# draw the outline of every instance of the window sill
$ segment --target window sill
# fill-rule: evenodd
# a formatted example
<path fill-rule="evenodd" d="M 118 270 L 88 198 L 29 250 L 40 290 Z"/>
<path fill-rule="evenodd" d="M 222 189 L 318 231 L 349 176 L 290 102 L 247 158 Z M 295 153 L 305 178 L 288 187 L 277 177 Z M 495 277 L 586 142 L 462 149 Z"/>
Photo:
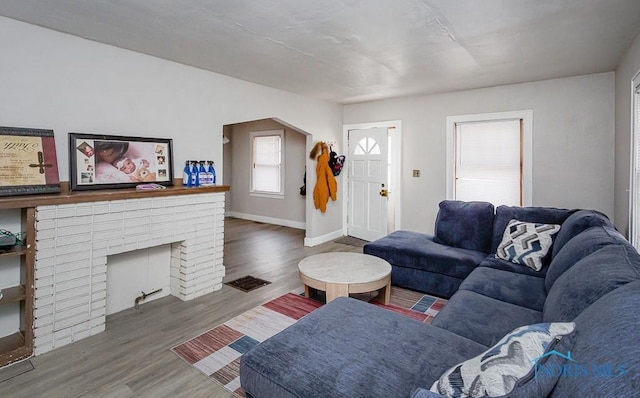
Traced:
<path fill-rule="evenodd" d="M 273 193 L 259 192 L 250 192 L 249 195 L 253 197 L 267 198 L 274 199 L 284 200 L 286 195 Z"/>

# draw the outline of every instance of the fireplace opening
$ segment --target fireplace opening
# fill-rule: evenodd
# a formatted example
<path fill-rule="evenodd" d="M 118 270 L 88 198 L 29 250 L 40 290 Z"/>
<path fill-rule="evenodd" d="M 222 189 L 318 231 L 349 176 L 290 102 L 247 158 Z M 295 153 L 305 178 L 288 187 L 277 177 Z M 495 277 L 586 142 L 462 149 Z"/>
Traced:
<path fill-rule="evenodd" d="M 164 245 L 107 256 L 106 315 L 110 315 L 135 306 L 136 298 L 140 297 L 143 293 L 148 294 L 162 288 L 162 290 L 138 301 L 140 305 L 170 295 L 170 282 L 171 244 Z"/>

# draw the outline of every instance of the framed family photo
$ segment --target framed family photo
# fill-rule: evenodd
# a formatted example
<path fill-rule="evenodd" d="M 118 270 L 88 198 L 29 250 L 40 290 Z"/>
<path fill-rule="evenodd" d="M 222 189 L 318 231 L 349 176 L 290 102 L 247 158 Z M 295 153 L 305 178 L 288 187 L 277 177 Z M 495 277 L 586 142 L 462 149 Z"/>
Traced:
<path fill-rule="evenodd" d="M 172 186 L 174 182 L 173 175 L 173 163 L 172 140 L 168 139 L 118 136 L 75 133 L 69 133 L 70 173 L 71 190 L 86 190 L 124 188 L 132 188 L 145 183 L 154 183 L 166 186 Z"/>

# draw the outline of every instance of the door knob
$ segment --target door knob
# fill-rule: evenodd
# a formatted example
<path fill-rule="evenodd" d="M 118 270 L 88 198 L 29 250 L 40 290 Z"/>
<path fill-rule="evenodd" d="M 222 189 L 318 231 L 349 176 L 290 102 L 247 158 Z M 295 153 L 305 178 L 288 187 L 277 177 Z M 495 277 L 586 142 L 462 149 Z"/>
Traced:
<path fill-rule="evenodd" d="M 389 192 L 388 191 L 388 190 L 383 188 L 383 190 L 382 188 L 379 194 L 384 197 L 388 197 Z"/>

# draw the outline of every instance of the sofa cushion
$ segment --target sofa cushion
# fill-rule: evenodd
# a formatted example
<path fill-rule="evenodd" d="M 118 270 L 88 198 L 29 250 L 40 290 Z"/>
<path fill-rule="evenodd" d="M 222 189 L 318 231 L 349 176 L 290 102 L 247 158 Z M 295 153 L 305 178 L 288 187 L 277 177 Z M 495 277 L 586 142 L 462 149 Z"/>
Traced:
<path fill-rule="evenodd" d="M 599 212 L 591 210 L 579 210 L 573 212 L 562 224 L 562 228 L 555 238 L 552 253 L 552 258 L 555 257 L 565 244 L 580 233 L 592 227 L 601 226 L 609 227 L 615 229 L 615 228 L 607 216 Z"/>
<path fill-rule="evenodd" d="M 442 274 L 406 267 L 392 266 L 391 277 L 392 285 L 445 298 L 451 297 L 459 288 L 464 279 L 454 277 Z"/>
<path fill-rule="evenodd" d="M 486 253 L 439 244 L 433 241 L 433 236 L 417 232 L 407 231 L 395 231 L 387 236 L 365 245 L 363 249 L 363 253 L 373 255 L 385 259 L 393 266 L 406 267 L 438 273 L 462 279 L 466 278 L 473 269 L 486 257 Z"/>
<path fill-rule="evenodd" d="M 544 265 L 540 271 L 536 271 L 530 268 L 504 260 L 497 258 L 493 255 L 488 255 L 479 265 L 479 267 L 483 267 L 502 270 L 507 271 L 514 273 L 537 277 L 538 278 L 544 279 L 548 269 L 548 265 Z"/>
<path fill-rule="evenodd" d="M 311 313 L 290 327 L 258 345 L 242 356 L 240 367 L 240 382 L 245 391 L 256 397 L 368 397 L 408 397 L 416 388 L 430 386 L 448 367 L 487 350 L 484 346 L 449 332 L 355 299 L 341 297 Z"/>
<path fill-rule="evenodd" d="M 607 246 L 583 258 L 561 275 L 555 282 L 549 292 L 544 306 L 543 315 L 544 322 L 560 322 L 573 321 L 582 311 L 607 293 L 623 285 L 640 279 L 640 256 L 630 247 L 622 244 Z"/>
<path fill-rule="evenodd" d="M 504 336 L 500 341 L 483 353 L 454 366 L 446 371 L 431 387 L 431 391 L 441 394 L 446 397 L 502 397 L 506 396 L 521 397 L 545 397 L 553 388 L 556 381 L 553 377 L 536 377 L 537 366 L 543 362 L 547 365 L 561 357 L 549 354 L 565 336 L 572 334 L 575 328 L 575 323 L 542 323 L 519 327 Z M 564 361 L 552 365 L 561 365 Z"/>
<path fill-rule="evenodd" d="M 543 278 L 514 273 L 507 271 L 483 267 L 479 267 L 472 272 L 460 285 L 460 289 L 468 290 L 502 301 L 538 311 L 543 311 L 546 294 Z"/>
<path fill-rule="evenodd" d="M 528 222 L 551 224 L 557 224 L 561 225 L 571 213 L 571 210 L 548 207 L 516 207 L 502 205 L 497 207 L 494 221 L 493 232 L 493 237 L 491 253 L 495 253 L 498 246 L 502 239 L 504 231 L 508 223 L 513 219 Z"/>
<path fill-rule="evenodd" d="M 640 346 L 638 338 L 638 330 L 640 330 L 640 316 L 638 312 L 640 305 L 640 282 L 633 282 L 616 289 L 601 298 L 586 309 L 575 319 L 576 333 L 571 352 L 572 358 L 576 361 L 573 370 L 569 368 L 567 374 L 561 376 L 550 396 L 554 398 L 575 397 L 637 397 L 640 386 Z"/>
<path fill-rule="evenodd" d="M 542 313 L 537 311 L 505 302 L 467 290 L 458 290 L 434 319 L 431 325 L 448 330 L 459 335 L 475 341 L 486 346 L 491 346 L 509 332 L 517 327 L 542 322 Z"/>
<path fill-rule="evenodd" d="M 553 236 L 560 230 L 560 225 L 552 224 L 530 223 L 517 220 L 511 220 L 508 224 L 503 234 L 503 238 L 496 251 L 496 257 L 526 266 L 538 272 L 543 266 L 542 261 L 549 251 L 553 243 Z"/>
<path fill-rule="evenodd" d="M 553 258 L 549 266 L 545 280 L 545 287 L 548 292 L 560 275 L 583 258 L 597 251 L 603 247 L 610 245 L 627 243 L 626 239 L 617 231 L 608 227 L 603 227 L 593 227 L 578 234 L 564 245 Z"/>
<path fill-rule="evenodd" d="M 434 241 L 445 245 L 488 253 L 491 246 L 492 232 L 494 216 L 494 207 L 491 203 L 474 201 L 475 202 L 469 202 L 445 200 L 439 203 L 439 210 L 435 225 L 435 234 Z"/>

